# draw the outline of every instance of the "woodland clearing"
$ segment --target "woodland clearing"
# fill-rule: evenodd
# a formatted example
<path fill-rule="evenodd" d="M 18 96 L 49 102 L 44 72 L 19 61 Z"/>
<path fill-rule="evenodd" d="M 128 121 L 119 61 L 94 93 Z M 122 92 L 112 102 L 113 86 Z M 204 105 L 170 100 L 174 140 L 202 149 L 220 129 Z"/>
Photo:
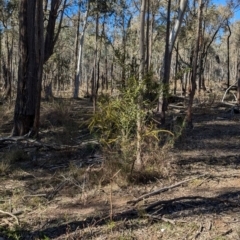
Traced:
<path fill-rule="evenodd" d="M 91 134 L 87 128 L 86 120 L 91 116 L 91 104 L 88 99 L 73 100 L 65 99 L 55 99 L 52 103 L 42 102 L 42 124 L 40 132 L 40 139 L 36 141 L 23 138 L 4 138 L 11 132 L 13 108 L 2 105 L 0 121 L 0 177 L 1 181 L 0 190 L 0 239 L 151 239 L 197 239 L 201 240 L 212 239 L 216 240 L 233 239 L 240 239 L 240 149 L 240 114 L 231 114 L 231 107 L 216 100 L 212 102 L 199 101 L 194 103 L 194 129 L 188 129 L 173 143 L 164 145 L 158 155 L 158 164 L 160 171 L 153 177 L 148 176 L 136 182 L 130 182 L 118 176 L 118 171 L 113 172 L 112 176 L 101 175 L 104 164 L 104 160 L 95 137 Z M 134 203 L 136 199 L 143 195 L 160 190 L 159 193 Z M 169 113 L 179 114 L 179 108 L 170 104 Z M 180 181 L 193 179 L 184 183 Z M 179 182 L 178 186 L 170 188 Z"/>

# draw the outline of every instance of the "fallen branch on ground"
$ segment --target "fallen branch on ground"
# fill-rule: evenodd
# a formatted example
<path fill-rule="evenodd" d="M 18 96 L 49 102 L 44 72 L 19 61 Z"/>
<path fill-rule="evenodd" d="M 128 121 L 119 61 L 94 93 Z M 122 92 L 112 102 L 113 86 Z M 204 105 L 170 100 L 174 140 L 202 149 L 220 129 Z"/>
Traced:
<path fill-rule="evenodd" d="M 16 220 L 17 224 L 19 225 L 19 221 L 17 217 L 11 213 L 9 212 L 7 212 L 0 210 L 0 213 L 4 215 L 8 215 L 12 217 Z"/>
<path fill-rule="evenodd" d="M 197 179 L 201 177 L 206 176 L 206 174 L 201 174 L 203 175 L 200 175 L 196 177 L 181 181 L 177 183 L 170 186 L 165 187 L 161 188 L 149 193 L 145 194 L 141 196 L 135 200 L 130 201 L 126 202 L 129 204 L 133 204 L 134 205 L 140 201 L 144 199 L 149 198 L 151 196 L 153 196 L 166 191 L 177 187 L 183 184 L 184 183 Z"/>

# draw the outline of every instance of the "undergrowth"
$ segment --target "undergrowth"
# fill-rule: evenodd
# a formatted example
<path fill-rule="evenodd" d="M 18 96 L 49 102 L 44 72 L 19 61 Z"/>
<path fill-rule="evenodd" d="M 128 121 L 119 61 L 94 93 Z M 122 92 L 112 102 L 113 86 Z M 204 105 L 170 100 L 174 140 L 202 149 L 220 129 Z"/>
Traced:
<path fill-rule="evenodd" d="M 144 150 L 142 154 L 144 168 L 140 175 L 144 175 L 143 172 L 150 176 L 150 171 L 151 172 L 147 166 L 149 161 L 148 157 L 150 153 L 162 151 L 161 150 L 158 144 L 159 140 L 159 135 L 163 130 L 158 130 L 156 123 L 151 120 L 152 114 L 152 109 L 158 97 L 155 85 L 149 85 L 148 79 L 139 84 L 138 80 L 134 78 L 128 80 L 128 88 L 121 88 L 117 96 L 111 96 L 106 94 L 99 97 L 97 111 L 92 118 L 89 127 L 92 133 L 96 133 L 100 143 L 105 157 L 105 166 L 112 175 L 120 169 L 120 175 L 127 177 L 131 181 L 137 178 L 133 166 L 135 161 L 136 155 L 137 127 L 137 119 L 140 114 L 142 124 L 141 135 L 141 143 Z M 160 170 L 161 166 L 161 159 L 158 159 L 157 167 L 153 170 L 154 174 Z M 139 109 L 138 103 L 139 95 L 143 96 L 142 107 Z M 158 86 L 158 92 L 160 92 L 160 86 Z"/>

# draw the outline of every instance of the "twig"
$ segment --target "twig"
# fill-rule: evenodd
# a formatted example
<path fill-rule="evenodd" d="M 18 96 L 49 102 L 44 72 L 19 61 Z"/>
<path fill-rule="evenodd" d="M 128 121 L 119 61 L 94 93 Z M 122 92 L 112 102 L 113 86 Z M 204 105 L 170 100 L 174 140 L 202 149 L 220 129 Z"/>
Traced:
<path fill-rule="evenodd" d="M 206 180 L 210 179 L 210 177 L 208 176 L 202 180 L 196 187 L 198 187 L 202 185 Z"/>
<path fill-rule="evenodd" d="M 54 145 L 43 143 L 34 139 L 26 138 L 28 137 L 25 136 L 21 137 L 10 137 L 0 138 L 0 144 L 13 143 L 11 142 L 18 143 L 24 143 L 31 144 L 31 147 L 35 147 L 39 148 L 37 149 L 43 148 L 47 148 L 45 149 L 60 151 L 58 150 L 75 149 L 79 149 L 79 145 L 72 146 L 68 145 L 58 145 L 54 144 Z M 25 147 L 28 148 L 30 147 L 30 146 Z"/>
<path fill-rule="evenodd" d="M 234 231 L 231 229 L 229 229 L 229 230 L 221 234 L 221 236 L 225 236 L 228 235 Z"/>
<path fill-rule="evenodd" d="M 171 223 L 173 225 L 175 225 L 175 221 L 174 220 L 163 217 L 161 217 L 162 220 L 166 222 Z"/>
<path fill-rule="evenodd" d="M 201 177 L 206 176 L 206 174 L 201 174 L 203 175 L 200 175 L 196 177 L 190 179 L 184 180 L 175 184 L 165 187 L 158 189 L 156 191 L 145 194 L 141 196 L 135 200 L 133 200 L 126 203 L 131 204 L 133 204 L 134 205 L 140 201 L 146 198 L 150 198 L 148 197 L 153 196 L 166 191 L 177 187 L 183 184 L 184 183 L 194 180 Z"/>
<path fill-rule="evenodd" d="M 23 199 L 33 197 L 45 197 L 48 195 L 46 194 L 35 194 L 31 195 L 27 195 L 23 196 Z"/>
<path fill-rule="evenodd" d="M 200 236 L 203 231 L 204 228 L 201 222 L 200 225 L 200 226 L 198 231 L 195 236 L 195 240 L 196 239 Z"/>
<path fill-rule="evenodd" d="M 161 220 L 165 222 L 170 223 L 173 225 L 175 225 L 176 224 L 174 220 L 163 217 L 150 214 L 146 214 L 146 216 L 154 220 Z"/>
<path fill-rule="evenodd" d="M 8 215 L 12 217 L 16 220 L 16 221 L 19 226 L 19 221 L 17 217 L 14 215 L 12 213 L 0 210 L 0 214 L 1 213 L 5 215 Z"/>

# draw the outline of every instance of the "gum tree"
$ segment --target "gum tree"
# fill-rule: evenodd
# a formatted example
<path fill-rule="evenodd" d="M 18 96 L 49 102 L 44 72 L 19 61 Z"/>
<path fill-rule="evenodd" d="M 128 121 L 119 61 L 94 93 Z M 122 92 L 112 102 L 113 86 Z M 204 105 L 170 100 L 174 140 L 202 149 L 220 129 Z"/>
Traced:
<path fill-rule="evenodd" d="M 43 64 L 49 59 L 53 52 L 54 46 L 58 38 L 61 28 L 63 16 L 63 12 L 65 8 L 67 0 L 62 1 L 60 0 L 51 0 L 49 13 L 46 17 L 48 20 L 46 28 L 45 39 L 44 38 L 43 0 L 21 0 L 19 7 L 19 55 L 18 74 L 17 95 L 14 113 L 14 125 L 12 133 L 13 136 L 21 136 L 27 134 L 30 136 L 37 136 L 39 128 L 40 109 L 41 97 L 41 88 L 42 82 Z M 56 22 L 59 17 L 59 21 L 58 28 L 55 33 Z M 48 10 L 48 1 L 46 1 L 45 9 Z M 63 9 L 59 11 L 61 4 L 63 4 Z"/>

